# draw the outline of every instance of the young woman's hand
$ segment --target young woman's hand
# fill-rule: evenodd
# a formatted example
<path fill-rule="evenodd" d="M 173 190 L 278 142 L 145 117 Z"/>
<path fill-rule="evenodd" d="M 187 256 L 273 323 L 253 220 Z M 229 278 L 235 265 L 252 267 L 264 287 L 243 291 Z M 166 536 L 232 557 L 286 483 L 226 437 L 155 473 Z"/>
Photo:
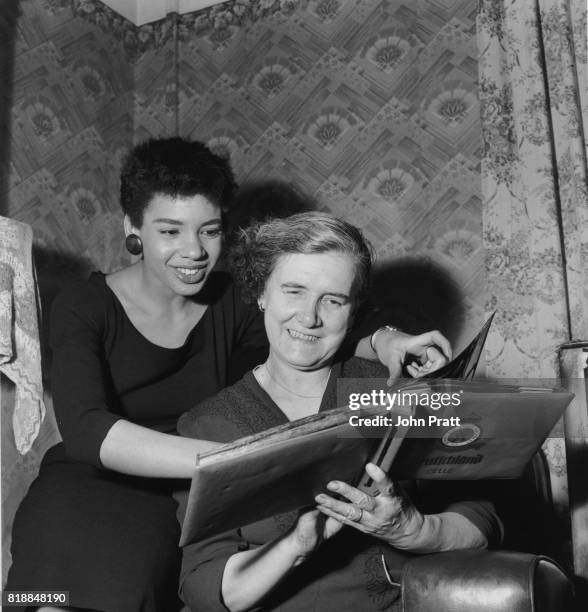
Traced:
<path fill-rule="evenodd" d="M 398 330 L 391 331 L 383 327 L 373 335 L 373 347 L 380 362 L 388 368 L 390 376 L 387 384 L 392 384 L 401 374 L 402 368 L 410 354 L 415 358 L 411 363 L 407 364 L 407 371 L 412 377 L 417 378 L 432 372 L 444 366 L 453 357 L 450 343 L 440 332 L 435 330 L 418 335 L 410 335 Z"/>
<path fill-rule="evenodd" d="M 333 517 L 327 517 L 316 509 L 303 512 L 298 518 L 287 538 L 290 545 L 294 548 L 297 559 L 296 566 L 305 560 L 323 541 L 328 539 L 340 531 L 344 523 Z"/>

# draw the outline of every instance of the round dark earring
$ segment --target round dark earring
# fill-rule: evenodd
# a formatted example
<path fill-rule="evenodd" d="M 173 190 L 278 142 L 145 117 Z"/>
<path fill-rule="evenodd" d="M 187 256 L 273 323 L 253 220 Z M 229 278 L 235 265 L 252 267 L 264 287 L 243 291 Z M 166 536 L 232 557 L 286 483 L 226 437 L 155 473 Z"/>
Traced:
<path fill-rule="evenodd" d="M 125 246 L 129 253 L 133 255 L 139 255 L 143 252 L 143 247 L 142 242 L 139 236 L 133 233 L 131 233 L 126 237 L 125 242 Z"/>

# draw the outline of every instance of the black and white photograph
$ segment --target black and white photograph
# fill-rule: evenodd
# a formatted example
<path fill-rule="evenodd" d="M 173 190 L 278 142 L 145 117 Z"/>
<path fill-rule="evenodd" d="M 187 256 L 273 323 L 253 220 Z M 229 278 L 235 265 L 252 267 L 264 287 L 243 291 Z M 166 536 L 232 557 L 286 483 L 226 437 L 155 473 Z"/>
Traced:
<path fill-rule="evenodd" d="M 2 609 L 34 612 L 583 612 L 588 603 L 588 3 L 581 0 L 0 0 L 0 354 Z"/>

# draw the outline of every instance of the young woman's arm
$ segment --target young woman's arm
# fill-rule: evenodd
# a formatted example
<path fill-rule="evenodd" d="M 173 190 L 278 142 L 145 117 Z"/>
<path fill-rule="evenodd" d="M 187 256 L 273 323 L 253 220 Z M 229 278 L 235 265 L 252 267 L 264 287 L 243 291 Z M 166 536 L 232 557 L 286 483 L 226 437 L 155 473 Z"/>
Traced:
<path fill-rule="evenodd" d="M 370 335 L 359 337 L 364 331 L 354 331 L 353 338 L 349 338 L 355 356 L 374 361 L 378 361 L 389 369 L 389 385 L 402 375 L 402 369 L 409 354 L 415 358 L 413 362 L 406 364 L 408 373 L 417 378 L 443 367 L 453 357 L 450 343 L 439 331 L 435 330 L 417 335 L 411 335 L 394 328 L 380 327 Z M 233 380 L 239 380 L 244 373 L 265 359 L 265 351 L 267 351 L 267 340 L 263 323 L 263 317 L 256 307 L 243 303 L 240 294 L 236 292 L 235 301 L 239 315 L 238 333 L 236 339 L 237 349 L 246 349 L 236 354 L 243 355 L 243 364 L 237 367 Z M 255 363 L 247 357 L 255 355 Z"/>
<path fill-rule="evenodd" d="M 104 467 L 126 474 L 149 477 L 172 478 L 192 478 L 198 454 L 217 447 L 218 443 L 195 439 L 191 439 L 155 431 L 121 419 L 116 422 L 109 430 L 100 448 L 100 461 Z"/>
<path fill-rule="evenodd" d="M 53 351 L 52 374 L 52 389 L 56 417 L 67 455 L 75 460 L 133 475 L 178 478 L 191 477 L 198 453 L 213 448 L 215 444 L 158 432 L 123 419 L 109 404 L 116 400 L 107 357 L 110 347 L 107 300 L 99 285 L 89 282 L 62 294 L 55 301 L 51 316 L 51 347 Z"/>
<path fill-rule="evenodd" d="M 360 339 L 355 350 L 355 355 L 367 359 L 373 360 L 377 359 L 389 369 L 389 385 L 402 375 L 402 368 L 409 354 L 416 359 L 407 366 L 408 373 L 416 378 L 437 370 L 446 364 L 453 357 L 450 342 L 437 330 L 414 336 L 393 328 L 383 327 L 375 331 L 372 335 Z"/>
<path fill-rule="evenodd" d="M 295 567 L 301 564 L 322 542 L 337 533 L 342 527 L 342 523 L 334 519 L 322 517 L 316 509 L 301 515 L 291 530 L 281 537 L 258 548 L 236 553 L 229 558 L 225 566 L 222 579 L 222 596 L 224 604 L 231 612 L 244 612 L 254 607 Z"/>

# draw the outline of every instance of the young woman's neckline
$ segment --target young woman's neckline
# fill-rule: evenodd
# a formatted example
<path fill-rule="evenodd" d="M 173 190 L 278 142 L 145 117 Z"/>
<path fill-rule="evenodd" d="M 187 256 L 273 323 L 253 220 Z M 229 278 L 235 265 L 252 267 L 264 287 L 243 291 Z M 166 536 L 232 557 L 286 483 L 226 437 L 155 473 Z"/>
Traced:
<path fill-rule="evenodd" d="M 124 302 L 111 285 L 108 280 L 109 276 L 101 272 L 94 272 L 102 281 L 109 292 L 113 297 L 116 303 L 122 311 L 126 320 L 139 337 L 143 339 L 147 343 L 153 347 L 166 351 L 177 351 L 184 348 L 188 345 L 196 330 L 200 326 L 208 311 L 208 307 L 206 306 L 201 316 L 189 330 L 185 337 L 184 342 L 176 346 L 165 346 L 153 341 L 144 334 L 137 326 L 129 314 L 124 304 Z"/>

